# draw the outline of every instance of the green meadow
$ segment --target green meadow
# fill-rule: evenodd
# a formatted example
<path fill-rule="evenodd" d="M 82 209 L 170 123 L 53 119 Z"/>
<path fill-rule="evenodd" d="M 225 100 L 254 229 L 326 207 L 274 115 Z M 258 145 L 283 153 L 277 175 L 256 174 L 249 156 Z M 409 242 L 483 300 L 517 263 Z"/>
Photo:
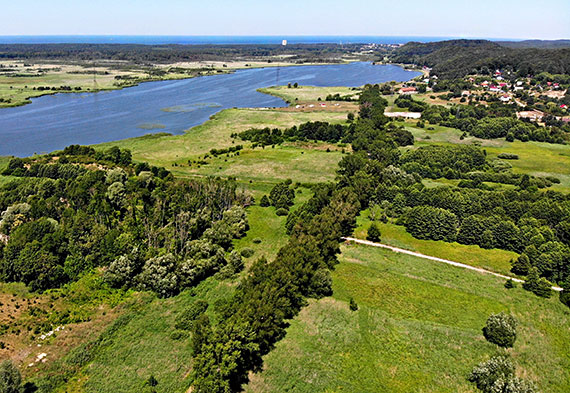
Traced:
<path fill-rule="evenodd" d="M 518 338 L 513 349 L 508 350 L 516 363 L 518 375 L 534 380 L 543 392 L 566 392 L 570 382 L 570 311 L 555 298 L 545 300 L 518 288 L 506 290 L 501 279 L 376 248 L 359 245 L 343 246 L 340 261 L 333 273 L 333 297 L 312 301 L 291 323 L 286 336 L 266 358 L 263 372 L 253 377 L 246 391 L 251 393 L 272 392 L 477 392 L 476 388 L 467 381 L 467 375 L 476 364 L 497 352 L 496 346 L 485 341 L 481 331 L 489 314 L 503 311 L 513 313 L 519 321 Z M 352 297 L 358 303 L 358 311 L 349 311 L 348 300 Z"/>
<path fill-rule="evenodd" d="M 516 141 L 508 142 L 503 139 L 487 140 L 468 136 L 460 140 L 462 132 L 456 129 L 435 125 L 426 125 L 426 128 L 417 128 L 413 122 L 406 122 L 404 127 L 413 134 L 416 140 L 415 146 L 420 146 L 428 144 L 477 144 L 486 150 L 490 159 L 495 159 L 501 153 L 513 153 L 519 156 L 519 160 L 508 160 L 514 173 L 524 173 L 536 176 L 553 176 L 559 178 L 562 183 L 553 185 L 550 189 L 566 193 L 570 192 L 570 145 L 565 145 L 531 141 L 527 142 Z M 427 128 L 435 128 L 430 130 Z"/>
<path fill-rule="evenodd" d="M 488 270 L 507 275 L 511 275 L 510 270 L 511 266 L 510 261 L 520 256 L 514 252 L 498 249 L 484 249 L 476 245 L 467 245 L 456 243 L 450 243 L 442 241 L 427 240 L 417 239 L 407 232 L 403 226 L 388 222 L 389 223 L 375 222 L 381 231 L 381 242 L 388 245 L 421 253 L 429 256 L 433 256 L 483 268 Z M 354 232 L 354 237 L 361 239 L 366 239 L 367 231 L 372 221 L 369 219 L 369 211 L 365 209 L 357 219 L 357 227 Z"/>
<path fill-rule="evenodd" d="M 243 182 L 273 183 L 290 178 L 296 181 L 313 183 L 333 180 L 338 162 L 342 155 L 340 147 L 323 143 L 285 144 L 280 146 L 251 149 L 251 144 L 231 137 L 231 135 L 252 128 L 285 128 L 311 121 L 327 121 L 335 123 L 342 123 L 346 121 L 346 112 L 294 112 L 279 110 L 240 109 L 227 109 L 213 116 L 205 123 L 189 130 L 182 135 L 155 134 L 98 145 L 102 149 L 114 146 L 131 149 L 135 160 L 148 162 L 153 165 L 164 166 L 180 177 L 218 176 L 227 177 L 232 176 Z M 237 154 L 226 154 L 206 159 L 204 164 L 192 165 L 187 162 L 202 159 L 212 148 L 221 149 L 244 144 L 244 149 Z"/>

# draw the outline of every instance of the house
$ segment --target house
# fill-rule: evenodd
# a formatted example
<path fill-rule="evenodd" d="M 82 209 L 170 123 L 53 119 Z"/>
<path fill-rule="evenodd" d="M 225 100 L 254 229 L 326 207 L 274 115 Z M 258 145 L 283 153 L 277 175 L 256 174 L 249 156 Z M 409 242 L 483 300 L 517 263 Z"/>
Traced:
<path fill-rule="evenodd" d="M 514 89 L 514 91 L 519 91 L 524 90 L 524 87 L 522 86 L 515 86 Z"/>
<path fill-rule="evenodd" d="M 399 90 L 399 94 L 413 94 L 417 93 L 417 91 L 415 87 L 404 87 Z"/>
<path fill-rule="evenodd" d="M 566 109 L 569 107 L 565 104 L 561 104 L 560 107 L 562 109 Z"/>
<path fill-rule="evenodd" d="M 467 96 L 467 97 L 471 95 L 470 91 L 464 90 L 466 91 L 462 91 L 461 95 L 463 96 Z"/>
<path fill-rule="evenodd" d="M 522 86 L 523 85 L 523 81 L 517 81 L 516 84 L 518 86 Z"/>
<path fill-rule="evenodd" d="M 500 88 L 501 87 L 503 87 L 507 86 L 507 84 L 503 82 L 501 83 L 499 83 Z"/>
<path fill-rule="evenodd" d="M 494 76 L 498 76 L 502 75 L 502 72 L 500 70 L 496 70 L 494 74 Z"/>
<path fill-rule="evenodd" d="M 502 95 L 499 99 L 500 101 L 504 102 L 508 102 L 512 99 L 511 98 L 509 95 L 506 94 Z"/>
<path fill-rule="evenodd" d="M 499 87 L 492 85 L 489 87 L 489 91 L 494 92 L 501 92 L 501 89 Z"/>

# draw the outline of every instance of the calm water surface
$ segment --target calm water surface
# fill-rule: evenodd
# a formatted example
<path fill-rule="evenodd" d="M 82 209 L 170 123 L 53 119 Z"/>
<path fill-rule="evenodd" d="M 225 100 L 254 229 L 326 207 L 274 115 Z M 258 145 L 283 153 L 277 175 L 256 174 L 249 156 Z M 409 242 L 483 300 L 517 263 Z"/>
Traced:
<path fill-rule="evenodd" d="M 60 149 L 71 144 L 94 144 L 138 136 L 159 131 L 180 134 L 191 127 L 203 123 L 212 115 L 225 108 L 240 107 L 281 107 L 286 105 L 282 99 L 257 92 L 258 88 L 297 82 L 301 85 L 326 86 L 361 86 L 367 83 L 379 83 L 393 80 L 405 81 L 418 76 L 419 72 L 406 71 L 399 67 L 390 65 L 375 66 L 369 63 L 353 63 L 345 65 L 301 66 L 240 70 L 232 74 L 217 75 L 183 80 L 151 82 L 125 89 L 106 92 L 59 94 L 31 99 L 32 103 L 21 107 L 0 109 L 0 155 L 26 156 Z M 163 129 L 143 129 L 156 124 L 164 125 Z"/>

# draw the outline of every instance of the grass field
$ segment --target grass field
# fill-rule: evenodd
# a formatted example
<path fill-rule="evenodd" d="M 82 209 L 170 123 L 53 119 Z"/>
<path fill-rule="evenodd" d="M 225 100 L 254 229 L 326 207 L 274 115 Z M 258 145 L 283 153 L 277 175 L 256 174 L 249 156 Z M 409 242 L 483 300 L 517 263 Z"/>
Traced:
<path fill-rule="evenodd" d="M 279 110 L 227 109 L 215 115 L 208 121 L 202 125 L 192 128 L 182 135 L 175 136 L 160 134 L 146 136 L 98 145 L 97 148 L 106 148 L 113 146 L 130 149 L 135 160 L 148 162 L 154 165 L 164 166 L 180 177 L 197 176 L 235 176 L 242 181 L 268 182 L 273 183 L 289 178 L 302 182 L 333 181 L 337 164 L 341 157 L 340 148 L 322 143 L 307 144 L 305 147 L 298 144 L 287 144 L 280 146 L 251 149 L 248 142 L 232 139 L 230 135 L 252 128 L 274 127 L 284 128 L 310 121 L 327 121 L 340 124 L 346 120 L 346 113 L 316 112 L 292 112 Z M 220 149 L 233 146 L 242 143 L 246 148 L 237 155 L 225 155 L 209 159 L 204 166 L 188 165 L 188 160 L 195 160 L 209 152 L 213 148 Z M 327 152 L 327 147 L 333 151 Z"/>
<path fill-rule="evenodd" d="M 414 136 L 416 140 L 415 147 L 430 144 L 477 144 L 486 150 L 490 159 L 495 159 L 499 153 L 513 153 L 519 155 L 519 160 L 508 160 L 514 173 L 524 173 L 536 176 L 553 176 L 560 179 L 562 183 L 553 185 L 550 189 L 566 193 L 570 192 L 570 145 L 555 144 L 540 142 L 524 142 L 518 141 L 508 142 L 503 139 L 494 139 L 490 140 L 477 138 L 469 136 L 462 140 L 460 139 L 462 132 L 456 129 L 435 125 L 429 125 L 424 129 L 415 127 L 413 122 L 406 122 L 406 127 Z M 427 127 L 433 127 L 435 130 L 428 130 Z"/>
<path fill-rule="evenodd" d="M 475 245 L 467 245 L 456 243 L 450 243 L 442 241 L 425 240 L 417 239 L 407 232 L 403 226 L 393 224 L 376 222 L 381 232 L 381 243 L 421 253 L 429 256 L 433 256 L 483 268 L 488 270 L 507 275 L 513 275 L 510 272 L 511 265 L 509 260 L 518 258 L 518 254 L 509 251 L 497 249 L 488 250 Z M 354 237 L 362 239 L 366 239 L 367 230 L 371 223 L 366 209 L 357 219 L 357 227 L 354 233 Z"/>
<path fill-rule="evenodd" d="M 441 264 L 433 264 L 421 259 L 371 247 L 353 245 L 343 246 L 339 264 L 333 274 L 334 297 L 311 302 L 291 323 L 286 336 L 265 359 L 264 372 L 253 377 L 246 391 L 251 393 L 274 392 L 477 392 L 465 378 L 473 367 L 496 351 L 493 345 L 484 340 L 481 330 L 489 314 L 504 311 L 513 313 L 519 321 L 518 340 L 511 352 L 520 376 L 534 380 L 544 392 L 565 392 L 570 382 L 570 311 L 556 299 L 544 300 L 520 289 L 506 290 L 501 279 Z M 359 311 L 351 312 L 347 306 L 350 296 L 359 304 Z"/>

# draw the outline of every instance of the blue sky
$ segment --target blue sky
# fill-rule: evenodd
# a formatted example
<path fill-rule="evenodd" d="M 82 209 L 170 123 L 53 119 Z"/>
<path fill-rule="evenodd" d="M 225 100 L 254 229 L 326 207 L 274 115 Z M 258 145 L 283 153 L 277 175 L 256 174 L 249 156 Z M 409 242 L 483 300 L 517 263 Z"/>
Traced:
<path fill-rule="evenodd" d="M 2 15 L 0 35 L 250 35 L 336 35 L 445 36 L 503 38 L 528 38 L 547 39 L 570 38 L 570 0 L 366 0 L 303 0 L 274 1 L 270 0 L 212 0 L 208 1 L 178 0 L 0 0 Z"/>

